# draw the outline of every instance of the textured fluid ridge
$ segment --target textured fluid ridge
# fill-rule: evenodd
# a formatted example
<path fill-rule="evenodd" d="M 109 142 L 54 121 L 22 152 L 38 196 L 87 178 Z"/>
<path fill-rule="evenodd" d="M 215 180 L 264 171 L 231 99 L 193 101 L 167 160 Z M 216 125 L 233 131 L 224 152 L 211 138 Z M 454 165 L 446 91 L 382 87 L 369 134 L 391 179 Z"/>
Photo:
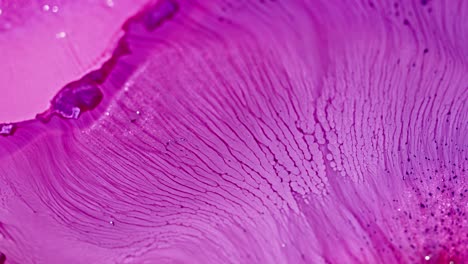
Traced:
<path fill-rule="evenodd" d="M 466 180 L 468 132 L 467 122 L 468 76 L 468 1 L 300 1 L 211 1 L 152 1 L 122 25 L 123 33 L 109 59 L 77 81 L 71 81 L 52 98 L 50 108 L 34 120 L 0 127 L 0 194 L 0 263 L 186 263 L 466 263 L 468 256 L 467 191 Z"/>

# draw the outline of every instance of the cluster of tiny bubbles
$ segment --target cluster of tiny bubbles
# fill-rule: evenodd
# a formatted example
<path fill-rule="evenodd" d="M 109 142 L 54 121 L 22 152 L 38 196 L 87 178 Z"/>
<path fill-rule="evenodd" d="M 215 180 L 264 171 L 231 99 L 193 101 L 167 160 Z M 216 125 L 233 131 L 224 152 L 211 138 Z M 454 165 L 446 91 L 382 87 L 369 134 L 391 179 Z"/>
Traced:
<path fill-rule="evenodd" d="M 41 8 L 43 12 L 48 13 L 55 14 L 59 13 L 60 9 L 60 7 L 59 6 L 55 4 L 50 3 L 48 4 L 43 4 Z M 60 31 L 55 34 L 55 38 L 58 39 L 62 39 L 66 38 L 68 34 L 64 31 Z"/>
<path fill-rule="evenodd" d="M 50 2 L 58 2 L 56 1 L 48 1 L 44 4 L 40 2 L 34 5 L 27 2 L 23 3 L 25 1 L 4 1 L 0 0 L 0 31 L 7 31 L 22 25 L 27 22 L 31 20 L 31 16 L 38 12 L 53 14 L 59 14 L 60 9 L 58 4 L 53 4 Z"/>
<path fill-rule="evenodd" d="M 59 11 L 59 7 L 57 5 L 53 5 L 45 4 L 42 6 L 42 10 L 45 12 L 47 12 L 58 13 Z"/>

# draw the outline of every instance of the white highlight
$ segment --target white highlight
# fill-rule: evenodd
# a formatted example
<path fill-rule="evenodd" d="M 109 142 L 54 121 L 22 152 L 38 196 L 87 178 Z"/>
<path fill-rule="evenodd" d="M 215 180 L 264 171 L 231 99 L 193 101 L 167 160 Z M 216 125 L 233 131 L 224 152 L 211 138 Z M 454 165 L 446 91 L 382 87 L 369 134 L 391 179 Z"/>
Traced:
<path fill-rule="evenodd" d="M 67 36 L 66 32 L 62 32 L 64 31 L 57 33 L 56 36 L 57 39 L 65 38 Z"/>

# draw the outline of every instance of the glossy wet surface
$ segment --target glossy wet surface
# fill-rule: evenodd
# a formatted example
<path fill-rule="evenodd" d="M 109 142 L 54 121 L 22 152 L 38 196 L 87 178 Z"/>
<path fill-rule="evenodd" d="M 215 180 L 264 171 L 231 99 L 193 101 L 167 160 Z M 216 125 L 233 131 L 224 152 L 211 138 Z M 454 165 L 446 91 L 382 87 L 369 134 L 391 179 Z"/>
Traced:
<path fill-rule="evenodd" d="M 468 90 L 466 41 L 468 32 L 465 28 L 468 6 L 462 1 L 396 3 L 388 1 L 343 3 L 339 1 L 216 1 L 205 3 L 182 1 L 156 1 L 123 24 L 124 34 L 110 57 L 97 69 L 67 83 L 77 82 L 57 94 L 51 108 L 34 120 L 0 127 L 8 137 L 0 137 L 1 233 L 0 247 L 12 263 L 449 263 L 463 263 L 467 257 L 466 187 Z"/>

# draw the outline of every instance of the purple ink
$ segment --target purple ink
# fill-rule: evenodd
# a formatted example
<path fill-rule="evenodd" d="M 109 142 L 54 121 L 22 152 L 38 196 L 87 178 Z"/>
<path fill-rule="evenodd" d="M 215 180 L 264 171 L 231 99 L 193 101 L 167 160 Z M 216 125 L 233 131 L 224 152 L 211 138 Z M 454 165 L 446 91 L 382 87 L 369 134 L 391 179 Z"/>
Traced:
<path fill-rule="evenodd" d="M 15 125 L 13 124 L 0 124 L 0 135 L 4 136 L 8 136 L 13 134 L 15 129 Z"/>
<path fill-rule="evenodd" d="M 463 27 L 468 11 L 468 3 L 461 1 L 446 2 L 419 1 L 417 5 L 389 1 L 355 2 L 345 5 L 340 1 L 175 1 L 152 1 L 122 26 L 123 32 L 111 56 L 98 68 L 63 87 L 51 101 L 51 107 L 35 120 L 0 127 L 0 146 L 0 182 L 2 187 L 0 209 L 0 247 L 13 263 L 61 263 L 78 258 L 85 263 L 465 263 L 468 257 L 467 190 L 466 179 L 468 123 L 466 58 L 468 33 Z"/>
<path fill-rule="evenodd" d="M 152 31 L 159 27 L 163 22 L 169 19 L 174 16 L 174 14 L 178 11 L 178 7 L 177 3 L 172 0 L 161 0 L 153 7 L 145 13 L 144 18 L 144 23 L 147 29 Z"/>

